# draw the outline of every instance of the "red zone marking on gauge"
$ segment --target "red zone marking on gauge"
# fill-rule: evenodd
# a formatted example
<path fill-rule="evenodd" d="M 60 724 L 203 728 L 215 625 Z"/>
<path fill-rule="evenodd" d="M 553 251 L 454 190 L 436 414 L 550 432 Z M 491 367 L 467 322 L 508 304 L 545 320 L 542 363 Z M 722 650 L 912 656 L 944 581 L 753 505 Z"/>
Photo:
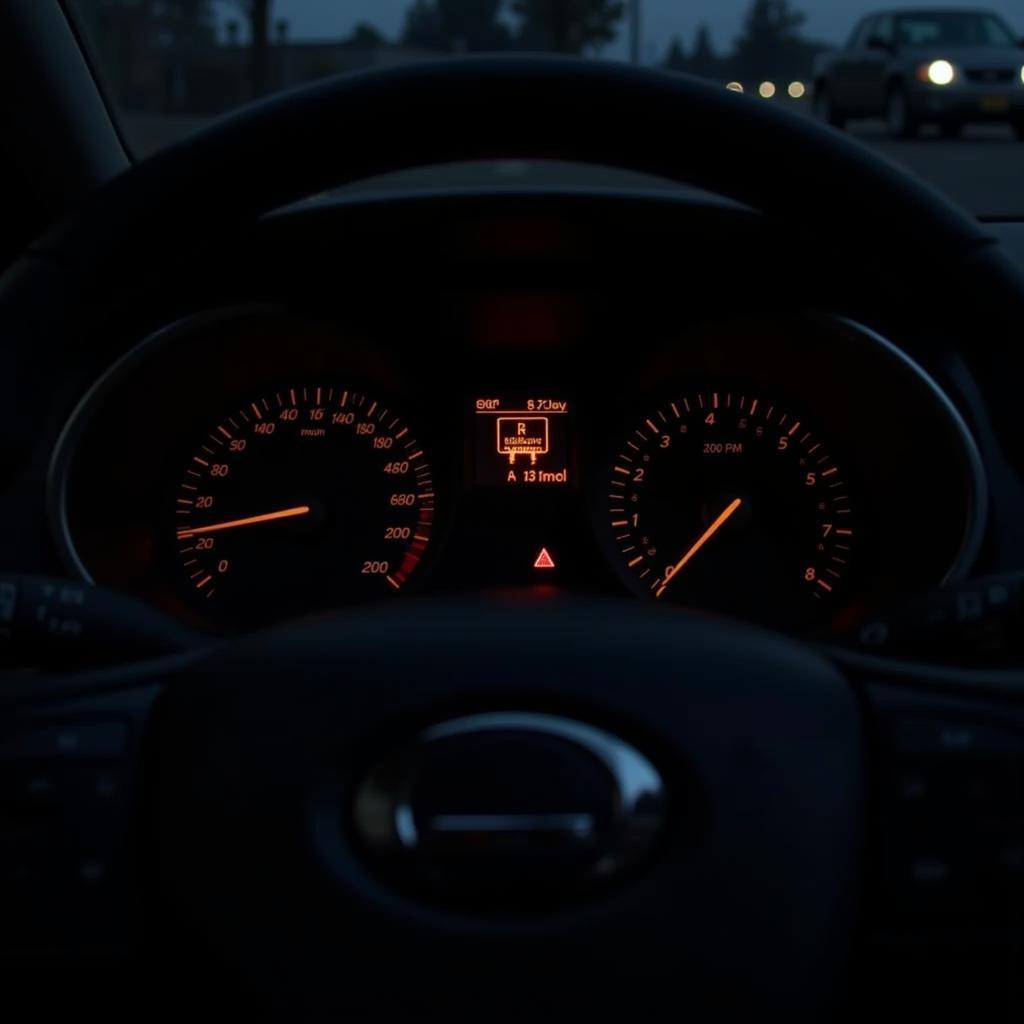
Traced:
<path fill-rule="evenodd" d="M 614 540 L 629 569 L 660 598 L 677 572 L 685 572 L 688 559 L 682 550 L 670 554 L 659 549 L 653 558 L 649 551 L 657 545 L 643 543 L 644 529 L 637 526 L 640 516 L 636 494 L 630 487 L 643 488 L 646 469 L 638 460 L 643 455 L 647 463 L 658 449 L 652 445 L 679 431 L 679 424 L 692 425 L 692 431 L 713 431 L 720 423 L 718 418 L 727 409 L 738 417 L 727 436 L 741 438 L 744 442 L 772 444 L 780 455 L 796 445 L 807 468 L 805 482 L 813 477 L 816 513 L 821 515 L 816 563 L 804 569 L 808 592 L 819 601 L 832 595 L 845 567 L 855 531 L 843 523 L 852 513 L 847 487 L 839 467 L 798 419 L 787 425 L 788 415 L 754 397 L 740 396 L 716 391 L 677 398 L 641 421 L 641 428 L 632 432 L 641 442 L 640 446 L 630 439 L 613 464 L 610 486 L 621 491 L 610 495 L 609 515 Z M 711 547 L 714 542 L 710 537 L 698 545 Z M 689 557 L 701 557 L 696 550 Z"/>
<path fill-rule="evenodd" d="M 402 485 L 412 504 L 390 510 L 396 515 L 406 511 L 415 515 L 402 528 L 412 532 L 397 569 L 381 573 L 391 589 L 400 590 L 419 565 L 430 542 L 435 516 L 435 494 L 431 471 L 422 448 L 408 430 L 377 401 L 348 390 L 319 387 L 287 388 L 272 394 L 273 405 L 265 398 L 255 398 L 214 428 L 199 447 L 202 455 L 193 455 L 176 503 L 178 548 L 190 585 L 208 601 L 215 596 L 217 576 L 228 571 L 228 560 L 212 555 L 207 566 L 198 561 L 213 550 L 210 538 L 225 531 L 260 529 L 279 522 L 308 516 L 310 509 L 306 505 L 277 510 L 262 508 L 223 520 L 211 509 L 209 495 L 200 495 L 200 490 L 214 493 L 231 471 L 234 462 L 245 457 L 245 452 L 280 430 L 293 429 L 292 441 L 299 441 L 302 428 L 323 432 L 351 428 L 371 452 L 376 450 L 376 438 L 388 439 L 378 452 L 382 463 L 397 458 L 408 464 L 412 480 Z"/>

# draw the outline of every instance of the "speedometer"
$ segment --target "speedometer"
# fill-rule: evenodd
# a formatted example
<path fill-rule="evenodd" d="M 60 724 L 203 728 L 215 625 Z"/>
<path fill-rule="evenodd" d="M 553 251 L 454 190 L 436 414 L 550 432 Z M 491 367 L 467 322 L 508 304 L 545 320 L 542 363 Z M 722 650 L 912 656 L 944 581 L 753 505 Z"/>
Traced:
<path fill-rule="evenodd" d="M 201 437 L 187 460 L 174 498 L 172 534 L 182 594 L 209 617 L 249 626 L 403 589 L 421 564 L 431 539 L 436 499 L 431 467 L 421 444 L 396 412 L 369 396 L 343 387 L 321 385 L 285 388 L 253 397 L 217 423 Z"/>
<path fill-rule="evenodd" d="M 717 610 L 777 625 L 805 625 L 835 610 L 850 587 L 860 539 L 855 496 L 847 472 L 828 443 L 808 421 L 776 402 L 736 391 L 708 390 L 675 395 L 637 422 L 612 460 L 604 498 L 607 536 L 621 574 L 633 590 L 659 600 Z"/>

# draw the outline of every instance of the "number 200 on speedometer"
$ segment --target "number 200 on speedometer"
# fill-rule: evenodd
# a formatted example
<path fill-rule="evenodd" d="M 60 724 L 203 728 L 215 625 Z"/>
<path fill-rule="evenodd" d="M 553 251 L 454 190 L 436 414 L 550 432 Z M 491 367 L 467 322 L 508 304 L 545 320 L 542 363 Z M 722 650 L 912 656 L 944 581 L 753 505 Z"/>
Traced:
<path fill-rule="evenodd" d="M 204 613 L 243 625 L 262 623 L 400 590 L 419 568 L 432 537 L 436 498 L 431 468 L 424 451 L 410 428 L 391 408 L 364 394 L 331 385 L 280 389 L 251 399 L 218 422 L 199 442 L 189 458 L 178 487 L 174 509 L 174 538 L 182 588 L 188 600 Z"/>

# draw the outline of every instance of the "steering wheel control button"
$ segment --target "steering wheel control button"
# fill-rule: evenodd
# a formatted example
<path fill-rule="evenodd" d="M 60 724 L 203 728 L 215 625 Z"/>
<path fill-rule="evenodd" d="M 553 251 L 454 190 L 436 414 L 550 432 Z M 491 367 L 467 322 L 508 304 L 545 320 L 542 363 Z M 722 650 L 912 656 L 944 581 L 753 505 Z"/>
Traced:
<path fill-rule="evenodd" d="M 122 722 L 114 720 L 84 722 L 54 723 L 41 722 L 29 724 L 25 730 L 0 738 L 0 759 L 56 758 L 75 757 L 118 757 L 125 752 L 128 742 L 128 726 Z"/>
<path fill-rule="evenodd" d="M 894 746 L 902 754 L 1024 757 L 1024 734 L 967 718 L 936 718 L 915 716 L 898 720 L 893 727 Z"/>
<path fill-rule="evenodd" d="M 919 599 L 901 598 L 899 605 L 888 609 L 878 618 L 858 626 L 849 639 L 859 648 L 876 653 L 910 655 L 933 661 L 1017 663 L 1024 654 L 1024 616 L 1021 599 L 1022 575 L 1017 573 L 969 581 L 953 586 L 944 586 Z"/>
<path fill-rule="evenodd" d="M 1024 833 L 1024 732 L 996 718 L 996 709 L 984 705 L 953 702 L 917 701 L 876 688 L 874 694 L 886 711 L 889 777 L 884 801 L 885 869 L 889 897 L 883 903 L 885 916 L 921 926 L 959 926 L 1004 927 L 1019 910 L 1024 894 L 1021 872 L 1013 867 Z"/>
<path fill-rule="evenodd" d="M 607 732 L 571 719 L 541 714 L 511 712 L 473 715 L 427 728 L 409 747 L 382 761 L 365 776 L 354 795 L 353 818 L 358 838 L 372 866 L 400 889 L 444 903 L 469 906 L 478 911 L 536 910 L 582 895 L 647 858 L 663 826 L 666 811 L 663 779 L 653 764 L 633 746 Z"/>

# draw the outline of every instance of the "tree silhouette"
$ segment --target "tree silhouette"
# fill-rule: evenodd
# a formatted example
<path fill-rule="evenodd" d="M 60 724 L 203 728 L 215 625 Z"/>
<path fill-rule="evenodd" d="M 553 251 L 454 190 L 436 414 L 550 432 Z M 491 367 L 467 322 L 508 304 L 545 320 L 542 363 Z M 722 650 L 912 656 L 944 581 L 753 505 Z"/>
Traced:
<path fill-rule="evenodd" d="M 579 54 L 591 48 L 599 49 L 615 39 L 617 26 L 624 16 L 626 7 L 624 0 L 513 0 L 512 11 L 521 18 L 520 35 L 524 41 L 538 40 L 547 48 L 557 52 Z"/>
<path fill-rule="evenodd" d="M 686 55 L 684 47 L 678 36 L 674 36 L 671 43 L 667 54 L 663 63 L 663 67 L 667 70 L 677 72 L 689 72 L 689 61 Z"/>
<path fill-rule="evenodd" d="M 170 39 L 173 44 L 204 45 L 215 41 L 215 21 L 210 0 L 165 0 L 160 4 L 150 3 L 151 16 L 165 39 Z"/>
<path fill-rule="evenodd" d="M 419 48 L 446 51 L 473 51 L 506 49 L 509 42 L 509 29 L 499 21 L 503 0 L 415 0 L 406 13 L 402 41 L 405 45 Z"/>
<path fill-rule="evenodd" d="M 102 45 L 106 41 L 104 36 L 127 26 L 140 31 L 152 42 L 158 34 L 170 47 L 212 43 L 215 39 L 215 23 L 211 0 L 78 0 L 76 8 L 87 28 L 97 35 L 96 42 Z"/>
<path fill-rule="evenodd" d="M 385 37 L 374 27 L 364 22 L 360 22 L 354 28 L 348 37 L 344 39 L 338 44 L 340 48 L 358 51 L 369 51 L 377 49 L 386 43 Z"/>
<path fill-rule="evenodd" d="M 196 85 L 206 62 L 206 50 L 216 44 L 216 25 L 210 0 L 78 0 L 76 10 L 99 58 L 98 70 L 120 105 L 127 110 L 157 109 L 176 112 L 197 102 Z M 174 89 L 169 86 L 170 75 L 153 76 L 150 55 L 160 52 L 164 68 L 173 64 L 176 70 Z"/>
<path fill-rule="evenodd" d="M 269 91 L 269 38 L 272 0 L 232 0 L 233 4 L 241 11 L 249 26 L 250 42 L 250 91 L 253 96 L 258 97 Z"/>
<path fill-rule="evenodd" d="M 432 0 L 415 0 L 407 10 L 401 40 L 404 45 L 416 48 L 429 49 L 443 49 L 443 41 L 438 10 Z"/>
<path fill-rule="evenodd" d="M 706 78 L 713 78 L 718 75 L 720 68 L 720 62 L 714 50 L 709 29 L 705 23 L 698 28 L 694 51 L 689 63 L 691 74 Z"/>
<path fill-rule="evenodd" d="M 805 14 L 792 8 L 789 0 L 754 0 L 744 20 L 743 32 L 735 42 L 735 60 L 737 68 L 745 75 L 758 78 L 791 71 L 802 64 L 807 45 L 798 32 L 806 20 Z"/>

